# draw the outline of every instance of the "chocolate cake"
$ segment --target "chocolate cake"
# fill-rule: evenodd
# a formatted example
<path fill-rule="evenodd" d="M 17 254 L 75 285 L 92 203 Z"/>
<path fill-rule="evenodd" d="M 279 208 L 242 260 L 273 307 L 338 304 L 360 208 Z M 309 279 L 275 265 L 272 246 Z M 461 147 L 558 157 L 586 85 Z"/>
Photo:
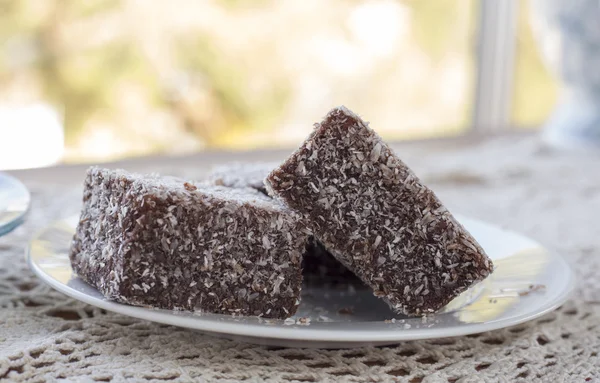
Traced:
<path fill-rule="evenodd" d="M 302 262 L 303 272 L 302 272 L 305 284 L 316 285 L 321 285 L 344 284 L 351 283 L 358 286 L 362 285 L 361 281 L 341 263 L 334 258 L 319 241 L 315 240 L 314 237 L 310 237 L 307 243 Z M 269 162 L 257 162 L 255 163 L 235 163 L 219 166 L 214 168 L 209 175 L 209 182 L 223 186 L 237 188 L 244 188 L 251 187 L 267 195 L 264 181 L 268 174 L 280 164 Z"/>
<path fill-rule="evenodd" d="M 252 189 L 237 189 L 188 183 L 181 180 L 131 174 L 124 171 L 92 168 L 87 172 L 84 187 L 83 208 L 70 251 L 70 258 L 73 269 L 88 283 L 95 286 L 106 298 L 129 304 L 168 309 L 195 310 L 217 313 L 262 316 L 272 318 L 285 318 L 294 314 L 298 306 L 301 286 L 301 255 L 307 240 L 306 226 L 299 217 L 281 204 Z"/>
<path fill-rule="evenodd" d="M 488 276 L 493 270 L 492 262 L 475 240 L 450 213 L 431 190 L 425 186 L 368 125 L 356 115 L 344 107 L 338 107 L 329 112 L 299 149 L 266 178 L 267 190 L 306 218 L 314 234 L 336 258 L 356 274 L 397 312 L 408 315 L 420 315 L 437 311 L 466 289 Z"/>

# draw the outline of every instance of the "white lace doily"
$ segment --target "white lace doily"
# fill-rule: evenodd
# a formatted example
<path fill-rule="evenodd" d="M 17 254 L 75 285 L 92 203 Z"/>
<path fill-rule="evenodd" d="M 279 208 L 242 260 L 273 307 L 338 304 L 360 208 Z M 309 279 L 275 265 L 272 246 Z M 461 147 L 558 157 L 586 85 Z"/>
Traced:
<path fill-rule="evenodd" d="M 522 381 L 579 382 L 600 380 L 600 224 L 600 158 L 555 153 L 543 148 L 532 138 L 517 139 L 513 137 L 460 146 L 446 142 L 404 145 L 397 152 L 438 194 L 451 210 L 492 222 L 526 234 L 567 257 L 574 264 L 579 284 L 572 300 L 557 311 L 532 322 L 507 329 L 467 337 L 409 342 L 390 347 L 343 350 L 313 350 L 269 348 L 213 338 L 194 331 L 146 322 L 106 312 L 72 300 L 41 283 L 27 268 L 23 254 L 28 240 L 36 230 L 54 220 L 77 212 L 80 202 L 80 185 L 32 185 L 33 206 L 26 225 L 0 239 L 0 381 L 86 381 L 188 382 L 192 381 L 305 382 L 503 382 Z M 192 178 L 199 177 L 198 163 L 190 163 L 189 168 L 148 169 Z"/>

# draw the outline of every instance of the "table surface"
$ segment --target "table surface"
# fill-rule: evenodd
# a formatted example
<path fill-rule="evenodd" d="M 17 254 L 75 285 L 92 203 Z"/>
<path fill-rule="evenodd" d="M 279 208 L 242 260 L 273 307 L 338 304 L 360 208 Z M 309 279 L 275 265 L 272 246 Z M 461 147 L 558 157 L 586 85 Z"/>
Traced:
<path fill-rule="evenodd" d="M 397 144 L 396 152 L 433 189 L 452 211 L 482 219 L 525 234 L 567 257 L 577 272 L 578 285 L 573 298 L 558 310 L 532 322 L 510 328 L 469 337 L 409 342 L 392 347 L 345 350 L 310 350 L 271 348 L 212 338 L 197 332 L 138 320 L 110 313 L 72 300 L 41 283 L 28 269 L 22 253 L 33 233 L 54 220 L 76 213 L 80 207 L 81 184 L 86 166 L 66 166 L 14 172 L 32 191 L 33 206 L 26 224 L 7 236 L 0 238 L 0 381 L 167 381 L 176 382 L 201 381 L 330 382 L 394 381 L 423 382 L 537 381 L 580 382 L 600 380 L 600 285 L 598 276 L 600 252 L 597 218 L 600 211 L 600 156 L 553 152 L 531 136 L 442 141 Z M 106 166 L 200 179 L 211 166 L 234 161 L 276 160 L 284 158 L 288 151 L 264 151 L 241 153 L 212 152 L 185 157 L 157 157 L 124 161 Z"/>

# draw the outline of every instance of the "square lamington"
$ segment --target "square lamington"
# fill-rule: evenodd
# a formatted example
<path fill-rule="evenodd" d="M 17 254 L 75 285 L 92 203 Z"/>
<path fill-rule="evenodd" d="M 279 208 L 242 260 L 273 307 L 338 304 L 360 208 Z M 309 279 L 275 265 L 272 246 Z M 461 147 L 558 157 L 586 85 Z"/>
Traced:
<path fill-rule="evenodd" d="M 106 298 L 129 304 L 167 309 L 194 310 L 216 313 L 284 318 L 294 314 L 298 306 L 301 286 L 301 257 L 308 236 L 302 219 L 280 203 L 252 189 L 236 189 L 188 183 L 178 179 L 131 174 L 124 171 L 92 168 L 87 172 L 84 187 L 83 208 L 70 251 L 71 264 L 78 275 L 101 292 Z"/>
<path fill-rule="evenodd" d="M 362 119 L 345 107 L 339 107 L 330 111 L 299 149 L 266 178 L 267 190 L 305 218 L 317 239 L 337 258 L 369 286 L 397 312 L 408 315 L 420 315 L 437 311 L 471 286 L 487 277 L 493 270 L 492 263 L 478 243 L 452 215 L 437 198 Z"/>

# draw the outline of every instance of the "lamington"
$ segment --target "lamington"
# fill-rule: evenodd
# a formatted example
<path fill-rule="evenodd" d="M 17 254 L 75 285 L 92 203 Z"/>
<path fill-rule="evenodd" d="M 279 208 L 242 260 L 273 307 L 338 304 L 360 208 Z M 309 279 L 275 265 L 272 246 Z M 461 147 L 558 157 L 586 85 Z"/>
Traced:
<path fill-rule="evenodd" d="M 392 150 L 359 116 L 342 106 L 331 110 L 300 147 L 279 167 L 269 174 L 266 180 L 267 191 L 304 217 L 318 240 L 338 259 L 374 290 L 374 294 L 383 299 L 398 313 L 413 316 L 436 312 L 469 287 L 487 277 L 493 271 L 493 264 L 479 244 L 444 206 L 436 196 L 398 157 Z"/>
<path fill-rule="evenodd" d="M 83 207 L 70 250 L 70 260 L 75 273 L 89 284 L 97 288 L 106 298 L 128 304 L 167 309 L 190 310 L 215 313 L 283 318 L 293 315 L 299 303 L 301 284 L 301 258 L 307 239 L 306 225 L 298 215 L 280 203 L 250 188 L 235 189 L 191 183 L 173 178 L 133 174 L 120 170 L 94 168 L 88 170 L 84 184 Z"/>
<path fill-rule="evenodd" d="M 302 262 L 303 272 L 302 271 L 304 283 L 312 286 L 323 285 L 334 285 L 351 284 L 357 286 L 362 286 L 362 282 L 340 262 L 336 260 L 318 240 L 311 236 L 307 242 Z M 264 181 L 271 171 L 280 164 L 276 162 L 256 162 L 254 163 L 233 163 L 214 167 L 208 177 L 208 181 L 216 185 L 235 188 L 253 188 L 267 195 Z"/>

